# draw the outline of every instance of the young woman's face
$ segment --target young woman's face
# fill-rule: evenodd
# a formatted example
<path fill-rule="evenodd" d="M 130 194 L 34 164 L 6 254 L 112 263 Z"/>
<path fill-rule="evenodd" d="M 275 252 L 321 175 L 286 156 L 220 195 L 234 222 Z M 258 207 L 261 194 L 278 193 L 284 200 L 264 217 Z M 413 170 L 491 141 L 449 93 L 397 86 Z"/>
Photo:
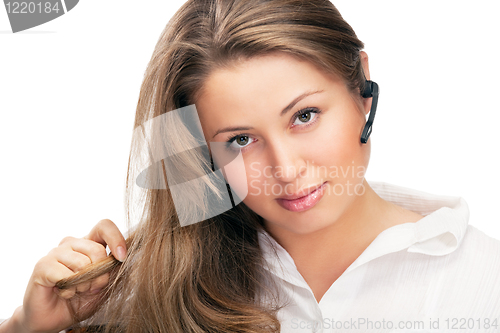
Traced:
<path fill-rule="evenodd" d="M 274 54 L 255 58 L 241 63 L 231 70 L 218 70 L 211 74 L 195 104 L 207 142 L 228 142 L 228 149 L 236 151 L 241 150 L 246 173 L 246 184 L 228 182 L 238 194 L 242 186 L 248 186 L 248 193 L 243 202 L 251 209 L 264 218 L 265 224 L 271 228 L 283 228 L 295 233 L 309 233 L 325 227 L 356 206 L 356 202 L 364 192 L 364 175 L 369 162 L 370 142 L 362 145 L 360 138 L 365 123 L 366 105 L 360 98 L 355 98 L 348 90 L 343 81 L 320 70 L 311 63 L 283 54 Z M 321 188 L 305 200 L 293 201 L 278 200 L 283 197 L 306 193 L 323 184 Z"/>

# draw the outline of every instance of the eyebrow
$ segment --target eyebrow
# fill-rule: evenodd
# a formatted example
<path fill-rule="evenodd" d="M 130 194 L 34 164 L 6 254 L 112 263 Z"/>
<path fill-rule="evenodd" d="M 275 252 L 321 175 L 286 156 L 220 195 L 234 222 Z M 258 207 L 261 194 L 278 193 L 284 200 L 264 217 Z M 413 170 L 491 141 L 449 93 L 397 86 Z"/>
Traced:
<path fill-rule="evenodd" d="M 320 93 L 325 91 L 323 90 L 316 90 L 312 91 L 307 91 L 297 97 L 279 113 L 281 117 L 283 116 L 287 113 L 300 101 L 306 97 L 315 94 Z M 253 127 L 243 126 L 229 126 L 231 127 L 227 127 L 217 130 L 216 132 L 213 136 L 212 139 L 220 133 L 231 132 L 249 130 L 253 129 Z"/>

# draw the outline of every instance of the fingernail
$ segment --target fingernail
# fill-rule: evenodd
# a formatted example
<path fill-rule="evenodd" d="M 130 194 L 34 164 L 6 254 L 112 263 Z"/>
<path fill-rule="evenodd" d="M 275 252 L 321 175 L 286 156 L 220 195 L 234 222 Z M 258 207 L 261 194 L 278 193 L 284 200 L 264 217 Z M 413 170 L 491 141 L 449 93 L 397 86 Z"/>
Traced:
<path fill-rule="evenodd" d="M 91 295 L 92 294 L 95 294 L 99 292 L 102 288 L 98 288 L 96 289 L 90 290 Z"/>
<path fill-rule="evenodd" d="M 117 250 L 116 256 L 115 258 L 121 262 L 125 259 L 126 255 L 125 249 L 121 246 L 118 246 L 116 252 Z"/>

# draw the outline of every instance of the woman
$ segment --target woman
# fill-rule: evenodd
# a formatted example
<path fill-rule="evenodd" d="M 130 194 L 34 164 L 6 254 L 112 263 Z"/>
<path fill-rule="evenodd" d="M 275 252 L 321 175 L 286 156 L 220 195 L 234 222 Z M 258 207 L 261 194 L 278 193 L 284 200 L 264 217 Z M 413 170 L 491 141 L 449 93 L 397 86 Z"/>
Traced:
<path fill-rule="evenodd" d="M 367 182 L 364 176 L 369 161 L 371 141 L 361 142 L 367 115 L 375 111 L 370 93 L 368 58 L 353 30 L 328 0 L 216 1 L 188 1 L 169 22 L 157 45 L 142 85 L 135 123 L 136 130 L 129 162 L 129 201 L 144 202 L 137 227 L 132 230 L 125 241 L 111 221 L 103 220 L 83 239 L 67 238 L 36 265 L 22 305 L 0 328 L 0 332 L 23 331 L 56 332 L 88 317 L 84 325 L 108 324 L 100 329 L 110 331 L 118 325 L 123 332 L 311 332 L 359 328 L 366 331 L 386 330 L 453 328 L 454 319 L 473 318 L 471 332 L 492 329 L 499 312 L 499 287 L 493 283 L 498 274 L 500 243 L 468 225 L 468 210 L 464 199 L 432 195 L 383 183 Z M 186 225 L 181 222 L 187 203 L 194 203 L 189 213 L 211 209 L 196 189 L 184 193 L 187 202 L 180 206 L 175 200 L 171 175 L 187 170 L 191 180 L 206 173 L 210 162 L 192 147 L 193 135 L 181 122 L 175 133 L 165 132 L 165 151 L 184 151 L 178 158 L 161 158 L 149 172 L 165 173 L 168 186 L 146 186 L 134 197 L 135 184 L 144 170 L 143 153 L 158 148 L 143 138 L 152 138 L 149 120 L 195 105 L 205 142 L 225 143 L 242 157 L 246 183 L 228 180 L 231 189 L 243 202 L 215 216 Z M 224 167 L 221 154 L 213 157 L 218 167 Z M 104 245 L 108 244 L 115 258 L 106 256 Z M 119 245 L 127 249 L 126 259 L 118 249 Z M 307 198 L 292 200 L 307 194 Z"/>

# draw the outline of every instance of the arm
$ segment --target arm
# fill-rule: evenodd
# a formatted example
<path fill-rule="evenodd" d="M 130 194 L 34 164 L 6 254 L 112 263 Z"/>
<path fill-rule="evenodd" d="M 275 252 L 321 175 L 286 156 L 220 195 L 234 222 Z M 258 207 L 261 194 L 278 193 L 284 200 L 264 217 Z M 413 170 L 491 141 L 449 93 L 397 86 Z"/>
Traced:
<path fill-rule="evenodd" d="M 18 319 L 20 311 L 22 306 L 19 306 L 15 311 L 12 317 L 5 319 L 0 319 L 0 333 L 32 333 L 24 329 L 20 323 L 19 319 Z M 91 326 L 78 330 L 69 328 L 64 330 L 57 333 L 72 333 L 99 332 L 103 332 L 104 328 L 100 328 L 101 330 L 95 327 Z"/>
<path fill-rule="evenodd" d="M 20 317 L 22 314 L 22 306 L 18 306 L 20 307 L 16 308 L 12 316 L 9 318 L 5 320 L 0 323 L 0 333 L 31 333 L 22 326 L 21 322 Z"/>
<path fill-rule="evenodd" d="M 14 312 L 14 313 L 10 318 L 6 319 L 0 319 L 0 333 L 32 333 L 24 328 L 21 323 L 19 316 L 21 315 L 22 307 L 23 306 L 19 306 Z M 64 331 L 56 332 L 53 333 L 67 333 L 72 331 L 62 330 Z"/>

